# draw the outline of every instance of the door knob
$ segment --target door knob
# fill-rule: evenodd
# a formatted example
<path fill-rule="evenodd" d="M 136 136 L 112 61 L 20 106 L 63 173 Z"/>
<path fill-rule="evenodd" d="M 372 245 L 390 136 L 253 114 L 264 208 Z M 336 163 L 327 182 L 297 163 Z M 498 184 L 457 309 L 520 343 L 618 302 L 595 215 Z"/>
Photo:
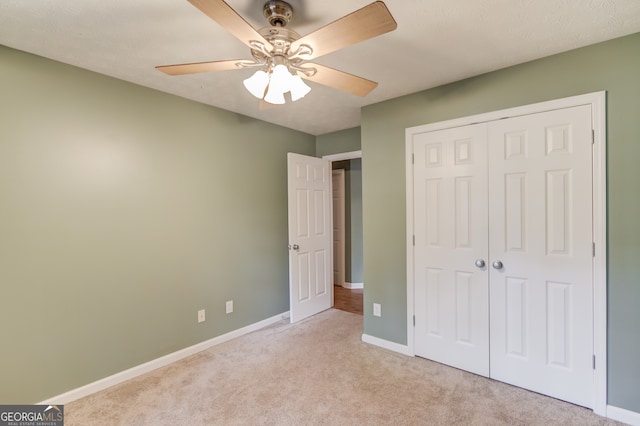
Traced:
<path fill-rule="evenodd" d="M 298 251 L 300 247 L 298 246 L 300 245 L 296 244 L 291 245 L 290 243 L 289 248 L 291 250 L 293 250 Z"/>
<path fill-rule="evenodd" d="M 475 266 L 479 268 L 481 268 L 485 267 L 486 264 L 484 259 L 477 259 L 475 262 Z"/>
<path fill-rule="evenodd" d="M 493 262 L 492 266 L 496 269 L 498 270 L 503 268 L 504 265 L 503 264 L 500 260 L 497 260 Z"/>

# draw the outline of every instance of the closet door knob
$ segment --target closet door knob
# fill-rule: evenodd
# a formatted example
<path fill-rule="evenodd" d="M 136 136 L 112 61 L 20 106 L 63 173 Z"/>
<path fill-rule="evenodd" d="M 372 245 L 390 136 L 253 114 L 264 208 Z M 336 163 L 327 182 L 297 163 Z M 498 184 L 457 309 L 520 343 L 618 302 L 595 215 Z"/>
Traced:
<path fill-rule="evenodd" d="M 484 259 L 477 259 L 475 262 L 475 266 L 479 268 L 481 268 L 485 267 L 486 264 Z"/>
<path fill-rule="evenodd" d="M 497 260 L 492 263 L 493 268 L 494 268 L 498 270 L 502 269 L 504 265 L 503 264 L 500 260 Z"/>

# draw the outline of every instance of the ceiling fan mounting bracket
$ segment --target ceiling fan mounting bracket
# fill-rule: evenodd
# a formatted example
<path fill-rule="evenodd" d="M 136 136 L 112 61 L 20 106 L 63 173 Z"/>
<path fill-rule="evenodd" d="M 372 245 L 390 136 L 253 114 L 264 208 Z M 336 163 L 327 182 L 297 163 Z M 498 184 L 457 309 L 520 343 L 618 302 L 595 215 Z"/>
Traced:
<path fill-rule="evenodd" d="M 284 27 L 292 20 L 293 16 L 293 10 L 289 3 L 279 0 L 271 0 L 266 2 L 263 9 L 263 13 L 265 17 L 270 24 L 275 27 Z"/>

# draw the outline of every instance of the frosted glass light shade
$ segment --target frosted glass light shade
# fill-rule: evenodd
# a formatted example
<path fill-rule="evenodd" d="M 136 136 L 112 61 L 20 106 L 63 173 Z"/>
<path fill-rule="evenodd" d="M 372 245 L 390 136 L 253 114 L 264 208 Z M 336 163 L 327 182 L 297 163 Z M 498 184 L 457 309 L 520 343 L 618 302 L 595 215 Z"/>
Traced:
<path fill-rule="evenodd" d="M 291 92 L 291 96 L 292 102 L 300 99 L 310 92 L 311 88 L 303 82 L 300 76 L 296 75 L 295 76 L 290 73 L 287 66 L 280 64 L 274 67 L 270 72 L 259 70 L 250 77 L 243 81 L 245 88 L 258 99 L 263 99 L 267 102 L 274 104 L 284 104 L 286 101 L 284 95 L 287 92 Z"/>
<path fill-rule="evenodd" d="M 246 89 L 253 95 L 259 99 L 261 99 L 264 97 L 266 88 L 269 83 L 269 76 L 265 71 L 259 70 L 250 77 L 244 80 L 243 83 Z"/>
<path fill-rule="evenodd" d="M 270 83 L 266 96 L 263 97 L 265 101 L 272 104 L 285 104 L 284 92 L 278 89 L 276 85 Z"/>
<path fill-rule="evenodd" d="M 290 82 L 290 88 L 292 102 L 302 98 L 310 92 L 311 88 L 306 84 L 304 82 L 300 76 L 296 75 L 291 77 Z"/>
<path fill-rule="evenodd" d="M 270 81 L 269 85 L 271 90 L 272 89 L 282 93 L 289 91 L 292 76 L 285 65 L 276 65 L 273 70 Z"/>

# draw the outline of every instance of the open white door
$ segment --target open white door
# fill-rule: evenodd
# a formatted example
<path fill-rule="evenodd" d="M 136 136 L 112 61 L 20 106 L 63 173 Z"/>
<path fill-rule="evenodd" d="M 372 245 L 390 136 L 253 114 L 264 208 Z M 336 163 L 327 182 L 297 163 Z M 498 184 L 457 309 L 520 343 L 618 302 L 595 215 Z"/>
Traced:
<path fill-rule="evenodd" d="M 333 305 L 331 235 L 332 230 L 331 189 L 331 178 L 330 161 L 288 152 L 288 220 L 289 254 L 290 308 L 290 321 L 293 323 L 327 309 Z"/>

